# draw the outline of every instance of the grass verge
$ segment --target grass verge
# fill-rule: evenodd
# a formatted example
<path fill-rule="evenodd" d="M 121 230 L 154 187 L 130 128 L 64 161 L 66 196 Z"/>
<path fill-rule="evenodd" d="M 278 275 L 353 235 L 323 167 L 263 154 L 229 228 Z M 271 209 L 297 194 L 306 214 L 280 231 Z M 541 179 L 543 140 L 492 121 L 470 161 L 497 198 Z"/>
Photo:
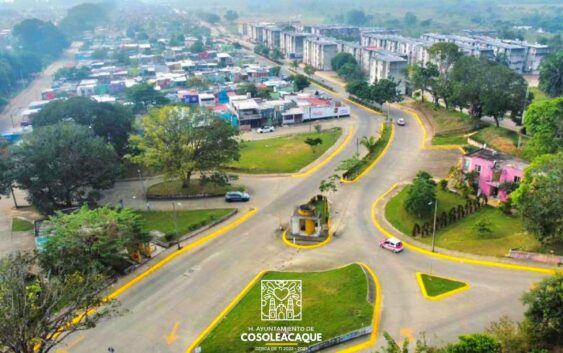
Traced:
<path fill-rule="evenodd" d="M 315 333 L 322 333 L 322 339 L 326 340 L 369 325 L 372 321 L 374 307 L 368 300 L 368 283 L 366 275 L 360 265 L 355 264 L 325 272 L 269 272 L 261 280 L 302 280 L 302 321 L 261 321 L 261 289 L 260 282 L 256 283 L 242 299 L 204 339 L 201 344 L 202 352 L 211 352 L 234 353 L 253 352 L 260 348 L 266 347 L 264 342 L 243 342 L 240 337 L 242 333 L 247 332 L 250 328 L 257 329 L 268 327 L 312 327 Z M 309 346 L 300 342 L 297 346 L 292 346 L 294 353 L 299 348 Z"/>
<path fill-rule="evenodd" d="M 212 209 L 190 210 L 180 210 L 176 212 L 177 216 L 178 234 L 182 235 L 207 225 L 229 214 L 233 209 L 228 208 L 226 209 Z M 143 229 L 146 231 L 151 231 L 156 230 L 162 233 L 167 237 L 172 238 L 175 234 L 174 211 L 138 211 L 142 218 L 143 222 Z"/>
<path fill-rule="evenodd" d="M 386 147 L 390 142 L 391 135 L 393 127 L 386 125 L 384 125 L 381 135 L 374 149 L 360 160 L 361 161 L 352 168 L 344 173 L 343 177 L 347 180 L 353 180 L 359 176 L 365 170 L 372 164 L 372 162 L 378 158 Z"/>
<path fill-rule="evenodd" d="M 28 221 L 17 218 L 12 218 L 12 231 L 14 232 L 18 232 L 29 231 L 33 230 L 33 223 L 32 223 Z"/>
<path fill-rule="evenodd" d="M 521 137 L 521 145 L 518 149 L 518 141 L 520 136 L 517 132 L 503 128 L 499 128 L 492 126 L 482 129 L 471 137 L 475 141 L 486 144 L 490 147 L 500 152 L 502 152 L 519 157 L 522 157 L 523 148 L 527 143 L 528 138 L 524 136 Z"/>
<path fill-rule="evenodd" d="M 164 181 L 150 186 L 147 191 L 147 196 L 149 199 L 170 198 L 188 198 L 200 195 L 205 195 L 209 197 L 216 196 L 223 196 L 227 191 L 240 190 L 244 190 L 244 187 L 232 185 L 220 185 L 213 183 L 200 183 L 200 181 L 196 179 L 191 181 L 190 185 L 187 189 L 182 186 L 182 181 L 176 180 Z"/>
<path fill-rule="evenodd" d="M 408 105 L 412 108 L 422 113 L 431 123 L 436 133 L 445 133 L 449 131 L 452 133 L 463 132 L 468 132 L 476 129 L 482 124 L 464 113 L 456 111 L 448 110 L 442 107 L 435 107 L 433 103 L 427 102 L 416 102 Z"/>
<path fill-rule="evenodd" d="M 501 210 L 486 206 L 474 213 L 436 232 L 436 246 L 447 249 L 487 256 L 505 256 L 511 248 L 519 248 L 526 251 L 536 251 L 540 249 L 540 244 L 532 235 L 525 232 L 521 218 L 504 214 Z M 433 217 L 432 211 L 427 217 L 420 218 L 412 215 L 405 210 L 403 206 L 408 193 L 408 186 L 387 203 L 385 211 L 386 219 L 397 229 L 403 233 L 410 236 L 415 223 L 421 225 L 425 222 L 431 222 Z M 461 204 L 465 204 L 465 200 L 461 196 L 448 191 L 438 190 L 438 213 L 447 212 L 453 207 Z M 488 225 L 491 232 L 479 233 L 477 225 L 484 220 Z M 417 238 L 417 240 L 431 246 L 431 236 Z"/>
<path fill-rule="evenodd" d="M 342 128 L 333 128 L 319 133 L 315 132 L 297 134 L 267 139 L 251 141 L 246 141 L 241 144 L 241 155 L 239 161 L 233 163 L 228 166 L 228 170 L 254 174 L 281 173 L 292 173 L 297 172 L 317 159 L 336 143 L 342 133 Z M 313 149 L 304 142 L 308 138 L 320 138 L 323 142 Z"/>
<path fill-rule="evenodd" d="M 430 275 L 425 274 L 421 274 L 421 279 L 426 291 L 427 295 L 431 297 L 435 297 L 455 290 L 463 287 L 467 285 L 462 282 L 452 280 Z"/>

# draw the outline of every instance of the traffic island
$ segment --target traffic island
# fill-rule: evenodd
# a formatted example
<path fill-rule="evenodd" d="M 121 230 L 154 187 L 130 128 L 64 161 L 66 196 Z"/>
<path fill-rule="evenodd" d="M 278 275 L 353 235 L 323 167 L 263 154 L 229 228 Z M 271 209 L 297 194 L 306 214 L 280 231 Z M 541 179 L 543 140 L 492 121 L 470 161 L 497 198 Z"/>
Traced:
<path fill-rule="evenodd" d="M 268 271 L 258 274 L 196 340 L 189 348 L 188 352 L 211 352 L 234 353 L 258 351 L 310 352 L 316 351 L 361 337 L 370 335 L 368 343 L 372 343 L 371 336 L 376 337 L 380 303 L 378 281 L 370 268 L 360 264 L 351 264 L 344 267 L 322 272 L 276 272 Z"/>
<path fill-rule="evenodd" d="M 283 232 L 282 239 L 286 245 L 297 248 L 315 248 L 326 245 L 331 240 L 332 236 L 331 222 L 329 202 L 325 196 L 321 195 L 317 195 L 311 199 L 308 203 L 300 205 L 295 208 L 293 216 L 291 218 L 289 228 Z"/>
<path fill-rule="evenodd" d="M 416 272 L 416 278 L 424 298 L 428 300 L 440 300 L 458 293 L 465 290 L 469 289 L 469 285 L 464 282 L 437 276 Z"/>

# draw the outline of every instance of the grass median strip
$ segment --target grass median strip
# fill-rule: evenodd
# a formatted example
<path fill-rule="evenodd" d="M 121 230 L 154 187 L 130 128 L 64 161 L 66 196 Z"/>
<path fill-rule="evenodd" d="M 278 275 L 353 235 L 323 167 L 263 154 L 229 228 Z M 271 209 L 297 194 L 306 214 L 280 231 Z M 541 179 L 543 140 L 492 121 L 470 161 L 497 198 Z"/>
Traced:
<path fill-rule="evenodd" d="M 32 223 L 28 221 L 17 218 L 12 218 L 12 231 L 15 232 L 29 231 L 33 230 L 33 223 Z"/>
<path fill-rule="evenodd" d="M 417 276 L 419 276 L 419 283 L 422 287 L 423 294 L 430 299 L 436 299 L 447 296 L 449 294 L 453 294 L 453 292 L 469 286 L 463 282 L 421 273 L 417 273 Z"/>
<path fill-rule="evenodd" d="M 194 197 L 200 195 L 205 195 L 209 197 L 216 196 L 223 196 L 226 192 L 235 190 L 240 191 L 244 190 L 244 187 L 235 185 L 220 185 L 210 182 L 206 183 L 202 183 L 197 179 L 191 181 L 189 187 L 185 188 L 180 180 L 174 180 L 164 181 L 150 186 L 147 191 L 147 196 L 149 199 L 184 198 Z"/>
<path fill-rule="evenodd" d="M 261 315 L 261 281 L 257 282 L 240 301 L 219 323 L 200 344 L 202 352 L 216 352 L 229 353 L 250 352 L 271 342 L 244 342 L 241 338 L 241 334 L 249 332 L 281 332 L 275 328 L 294 327 L 312 327 L 314 331 L 302 331 L 310 333 L 322 333 L 322 341 L 368 326 L 372 324 L 374 305 L 368 301 L 368 282 L 366 274 L 360 265 L 355 264 L 325 272 L 267 272 L 260 280 L 302 280 L 302 320 L 296 321 L 263 321 Z M 274 342 L 277 343 L 297 343 L 296 347 L 306 347 L 312 345 L 301 342 Z M 286 297 L 284 292 L 276 292 L 282 299 Z"/>
<path fill-rule="evenodd" d="M 253 141 L 245 141 L 241 143 L 241 155 L 239 161 L 233 163 L 228 166 L 228 170 L 239 172 L 254 174 L 283 173 L 292 173 L 297 172 L 317 159 L 336 143 L 342 133 L 342 128 L 334 128 L 325 131 L 304 133 Z M 304 142 L 308 139 L 321 139 L 322 143 L 312 147 Z"/>

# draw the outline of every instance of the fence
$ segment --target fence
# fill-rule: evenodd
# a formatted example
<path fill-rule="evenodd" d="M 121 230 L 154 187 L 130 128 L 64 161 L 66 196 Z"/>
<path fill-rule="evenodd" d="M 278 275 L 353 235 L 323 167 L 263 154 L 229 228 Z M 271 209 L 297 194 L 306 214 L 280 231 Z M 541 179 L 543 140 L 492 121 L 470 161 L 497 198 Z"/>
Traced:
<path fill-rule="evenodd" d="M 359 337 L 370 334 L 372 331 L 372 326 L 367 326 L 369 327 L 364 327 L 347 333 L 323 342 L 317 344 L 310 347 L 302 352 L 309 353 L 316 352 L 329 347 L 346 342 Z"/>
<path fill-rule="evenodd" d="M 544 254 L 515 250 L 511 249 L 509 252 L 508 257 L 518 259 L 528 260 L 530 261 L 560 266 L 563 262 L 563 256 L 552 255 L 548 254 Z"/>

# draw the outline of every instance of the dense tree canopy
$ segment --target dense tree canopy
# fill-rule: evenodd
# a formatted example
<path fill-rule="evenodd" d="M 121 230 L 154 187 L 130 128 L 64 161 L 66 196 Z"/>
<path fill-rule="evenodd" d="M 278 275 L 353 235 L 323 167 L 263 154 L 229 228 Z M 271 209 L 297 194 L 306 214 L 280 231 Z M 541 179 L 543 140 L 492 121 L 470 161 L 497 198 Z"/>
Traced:
<path fill-rule="evenodd" d="M 99 190 L 107 189 L 113 186 L 115 180 L 119 170 L 118 158 L 112 146 L 108 144 L 100 137 L 96 137 L 90 128 L 66 122 L 59 123 L 39 128 L 24 137 L 21 143 L 11 149 L 12 174 L 16 184 L 28 192 L 28 200 L 42 212 L 50 213 L 57 209 L 79 205 L 87 201 L 94 203 L 100 197 Z"/>
<path fill-rule="evenodd" d="M 71 121 L 84 126 L 91 127 L 94 133 L 113 145 L 116 151 L 119 155 L 123 155 L 127 152 L 128 136 L 132 129 L 134 116 L 129 109 L 120 104 L 103 103 L 99 103 L 87 97 L 74 97 L 67 100 L 60 100 L 54 101 L 46 105 L 34 118 L 32 122 L 34 128 L 55 124 L 61 121 Z"/>
<path fill-rule="evenodd" d="M 218 173 L 221 166 L 239 158 L 239 148 L 236 140 L 237 130 L 226 121 L 217 117 L 214 113 L 206 109 L 201 109 L 170 106 L 152 110 L 142 120 L 143 135 L 132 135 L 130 141 L 138 153 L 129 157 L 134 161 L 152 167 L 156 167 L 162 170 L 167 178 L 176 178 L 182 180 L 184 187 L 188 187 L 192 176 L 194 172 L 207 173 Z"/>
<path fill-rule="evenodd" d="M 38 19 L 27 19 L 14 26 L 13 31 L 13 35 L 17 38 L 18 42 L 24 50 L 35 54 L 41 57 L 46 57 L 50 60 L 59 56 L 64 49 L 68 47 L 69 43 L 64 34 L 54 25 L 50 22 L 45 22 Z"/>
<path fill-rule="evenodd" d="M 107 278 L 94 272 L 82 273 L 63 273 L 57 276 L 47 271 L 38 271 L 36 261 L 31 255 L 14 254 L 0 260 L 0 345 L 11 353 L 46 353 L 54 350 L 53 348 L 74 332 L 90 329 L 100 322 L 118 313 L 115 301 L 104 298 L 103 291 L 108 285 Z"/>
<path fill-rule="evenodd" d="M 15 91 L 18 86 L 18 81 L 24 79 L 30 79 L 32 75 L 41 71 L 42 67 L 42 63 L 39 56 L 28 52 L 10 53 L 4 52 L 0 52 L 0 95 L 6 95 Z"/>
<path fill-rule="evenodd" d="M 146 83 L 141 83 L 128 88 L 125 93 L 127 99 L 133 103 L 134 103 L 134 109 L 136 112 L 145 111 L 152 107 L 156 107 L 164 105 L 168 103 L 169 101 L 161 92 L 156 90 L 152 84 Z"/>
<path fill-rule="evenodd" d="M 310 81 L 309 80 L 306 76 L 299 74 L 292 76 L 293 84 L 294 88 L 296 91 L 300 91 L 304 89 L 310 85 Z"/>
<path fill-rule="evenodd" d="M 563 151 L 556 154 L 548 154 L 537 158 L 530 166 L 525 169 L 524 177 L 520 184 L 519 188 L 510 195 L 512 199 L 522 215 L 527 230 L 534 234 L 542 243 L 547 244 L 553 243 L 558 244 L 563 243 L 563 192 Z"/>
<path fill-rule="evenodd" d="M 400 101 L 401 99 L 401 95 L 398 89 L 399 82 L 397 82 L 392 79 L 382 79 L 370 85 L 366 82 L 362 80 L 357 80 L 349 82 L 346 87 L 347 92 L 355 96 L 360 99 L 370 102 L 374 102 L 380 105 L 386 102 L 390 103 Z"/>
<path fill-rule="evenodd" d="M 89 3 L 82 3 L 69 9 L 66 16 L 60 22 L 59 26 L 63 32 L 70 36 L 74 36 L 84 31 L 93 29 L 103 21 L 106 17 L 106 10 L 101 4 Z"/>
<path fill-rule="evenodd" d="M 419 216 L 429 215 L 433 209 L 433 205 L 436 200 L 436 184 L 432 178 L 432 176 L 426 172 L 422 171 L 417 174 L 407 192 L 407 197 L 404 206 L 409 213 Z"/>
<path fill-rule="evenodd" d="M 563 149 L 563 97 L 542 101 L 531 104 L 526 111 L 524 123 L 526 129 L 526 133 L 532 137 L 526 146 L 525 153 L 527 157 L 532 159 L 546 153 L 555 153 Z"/>
<path fill-rule="evenodd" d="M 541 90 L 551 97 L 555 97 L 563 95 L 563 50 L 558 50 L 542 60 L 540 67 L 539 86 Z"/>
<path fill-rule="evenodd" d="M 225 13 L 224 17 L 228 22 L 232 22 L 237 20 L 239 16 L 237 12 L 231 9 L 230 9 Z"/>

